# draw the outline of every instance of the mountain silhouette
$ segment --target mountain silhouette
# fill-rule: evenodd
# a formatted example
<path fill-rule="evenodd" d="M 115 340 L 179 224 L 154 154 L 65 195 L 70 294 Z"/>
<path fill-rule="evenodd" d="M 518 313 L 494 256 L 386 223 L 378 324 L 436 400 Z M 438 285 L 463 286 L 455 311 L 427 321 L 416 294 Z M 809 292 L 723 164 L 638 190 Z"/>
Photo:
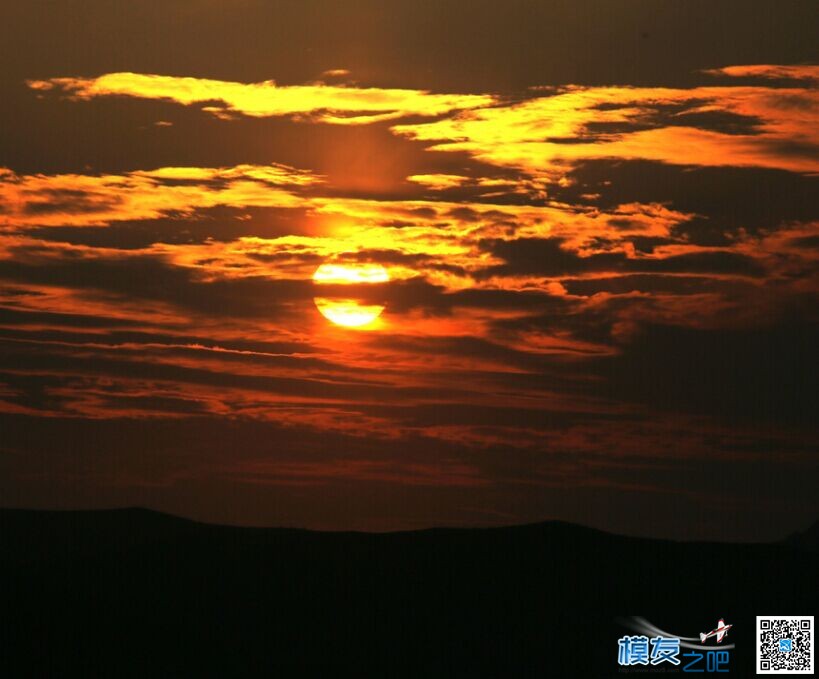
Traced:
<path fill-rule="evenodd" d="M 819 552 L 819 521 L 817 521 L 803 531 L 796 532 L 788 536 L 784 541 L 791 546 L 814 552 Z"/>
<path fill-rule="evenodd" d="M 360 676 L 527 676 L 600 677 L 617 675 L 617 638 L 629 633 L 616 620 L 639 614 L 670 633 L 689 637 L 712 628 L 719 617 L 732 624 L 731 641 L 737 645 L 730 670 L 740 676 L 753 675 L 754 616 L 762 614 L 805 615 L 816 610 L 819 556 L 787 541 L 773 544 L 688 543 L 626 537 L 561 522 L 483 529 L 447 528 L 380 534 L 209 525 L 143 509 L 53 512 L 0 509 L 1 657 L 8 667 L 19 662 L 29 673 L 61 676 L 72 670 L 87 676 L 270 676 L 319 670 L 352 669 Z"/>

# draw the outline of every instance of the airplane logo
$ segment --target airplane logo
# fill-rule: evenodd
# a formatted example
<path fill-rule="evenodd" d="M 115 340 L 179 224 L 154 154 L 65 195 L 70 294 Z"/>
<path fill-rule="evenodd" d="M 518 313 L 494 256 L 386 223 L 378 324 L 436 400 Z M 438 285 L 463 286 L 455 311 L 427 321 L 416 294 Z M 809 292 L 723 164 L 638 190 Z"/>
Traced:
<path fill-rule="evenodd" d="M 728 631 L 733 625 L 726 625 L 723 619 L 720 619 L 715 629 L 707 633 L 700 633 L 700 639 L 702 644 L 709 638 L 715 636 L 717 643 L 720 643 L 726 635 Z"/>

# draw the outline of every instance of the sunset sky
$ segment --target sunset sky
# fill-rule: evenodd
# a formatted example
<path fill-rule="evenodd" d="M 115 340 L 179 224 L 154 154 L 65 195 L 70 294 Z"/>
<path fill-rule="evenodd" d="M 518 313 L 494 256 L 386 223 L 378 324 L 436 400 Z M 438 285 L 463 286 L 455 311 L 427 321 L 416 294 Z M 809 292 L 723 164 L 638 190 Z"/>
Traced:
<path fill-rule="evenodd" d="M 360 530 L 496 525 L 559 519 L 635 535 L 740 540 L 773 540 L 819 518 L 817 358 L 819 270 L 819 4 L 813 1 L 649 1 L 291 2 L 179 0 L 157 3 L 33 1 L 5 5 L 0 42 L 0 506 L 84 508 L 141 505 L 207 521 Z"/>

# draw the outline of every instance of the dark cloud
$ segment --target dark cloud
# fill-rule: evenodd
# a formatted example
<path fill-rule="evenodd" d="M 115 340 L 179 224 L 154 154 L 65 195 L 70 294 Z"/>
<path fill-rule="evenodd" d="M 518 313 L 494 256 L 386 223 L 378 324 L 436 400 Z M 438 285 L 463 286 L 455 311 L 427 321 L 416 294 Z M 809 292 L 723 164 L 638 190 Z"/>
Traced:
<path fill-rule="evenodd" d="M 605 270 L 621 265 L 626 257 L 620 253 L 605 253 L 583 258 L 563 247 L 565 238 L 527 238 L 511 240 L 499 240 L 489 241 L 482 244 L 485 250 L 504 260 L 506 264 L 490 267 L 484 271 L 484 276 L 501 275 L 520 275 L 531 274 L 547 276 L 564 276 L 591 270 Z"/>
<path fill-rule="evenodd" d="M 44 263 L 25 263 L 13 260 L 0 261 L 0 277 L 20 283 L 32 283 L 83 289 L 92 289 L 139 298 L 168 302 L 189 310 L 216 316 L 264 316 L 271 318 L 287 314 L 289 305 L 295 301 L 305 303 L 312 299 L 314 292 L 310 280 L 276 280 L 258 276 L 244 278 L 204 281 L 194 270 L 171 265 L 153 256 L 134 256 L 117 259 L 55 260 Z"/>
<path fill-rule="evenodd" d="M 483 272 L 482 276 L 503 275 L 540 275 L 554 277 L 605 271 L 675 273 L 686 273 L 699 274 L 706 273 L 758 277 L 763 275 L 765 271 L 762 265 L 753 257 L 729 251 L 710 251 L 694 252 L 657 258 L 630 258 L 622 252 L 607 252 L 582 256 L 566 248 L 564 238 L 525 238 L 513 240 L 497 240 L 483 243 L 485 249 L 506 262 L 502 265 L 490 267 Z"/>
<path fill-rule="evenodd" d="M 736 497 L 737 463 L 720 455 L 720 445 L 702 450 L 713 454 L 699 459 L 675 459 L 658 451 L 646 455 L 602 456 L 591 451 L 570 455 L 559 446 L 525 450 L 499 444 L 485 449 L 418 436 L 396 441 L 282 426 L 271 422 L 196 416 L 172 420 L 118 418 L 109 421 L 0 415 L 4 437 L 0 451 L 0 490 L 12 505 L 57 507 L 142 505 L 221 522 L 246 523 L 249 515 L 256 524 L 324 528 L 341 524 L 357 529 L 416 528 L 438 524 L 442 515 L 448 524 L 479 525 L 526 522 L 554 514 L 588 524 L 640 534 L 662 530 L 674 537 L 707 536 L 715 539 L 781 537 L 781 521 L 796 515 L 809 516 L 815 467 L 807 474 L 785 455 L 773 472 L 761 459 L 744 467 Z M 731 508 L 739 503 L 743 511 L 727 512 L 728 521 L 709 521 L 715 501 Z M 763 453 L 770 456 L 789 449 L 787 438 L 769 438 Z M 340 474 L 336 463 L 342 450 L 348 467 L 361 470 L 361 477 Z M 784 499 L 776 507 L 760 506 L 758 499 L 773 490 Z M 600 435 L 613 425 L 605 421 L 585 431 L 586 436 Z M 55 448 L 53 441 L 68 442 Z"/>
<path fill-rule="evenodd" d="M 591 122 L 586 126 L 584 135 L 578 138 L 560 139 L 550 139 L 550 141 L 568 143 L 587 143 L 597 138 L 665 127 L 693 127 L 726 134 L 741 134 L 746 135 L 759 133 L 763 121 L 756 117 L 734 113 L 729 111 L 703 111 L 694 109 L 713 103 L 700 99 L 692 99 L 679 103 L 647 106 L 644 102 L 624 102 L 616 104 L 596 106 L 595 109 L 608 110 L 627 109 L 632 106 L 637 106 L 642 109 L 642 113 L 631 121 L 619 123 L 601 122 Z"/>
<path fill-rule="evenodd" d="M 809 236 L 792 239 L 791 243 L 797 247 L 808 249 L 819 249 L 819 235 L 814 236 Z"/>
<path fill-rule="evenodd" d="M 88 343 L 114 347 L 127 344 L 141 345 L 156 344 L 171 347 L 216 348 L 251 354 L 311 354 L 317 349 L 305 342 L 249 340 L 236 337 L 217 337 L 203 334 L 195 335 L 182 332 L 170 333 L 171 328 L 157 324 L 154 329 L 145 329 L 146 323 L 142 321 L 96 316 L 87 317 L 81 315 L 41 313 L 0 308 L 0 323 L 3 327 L 0 333 L 4 338 L 36 340 L 50 342 Z M 91 328 L 94 332 L 83 332 L 84 328 Z M 43 329 L 44 325 L 50 325 L 54 329 Z M 34 326 L 20 328 L 14 326 Z"/>
<path fill-rule="evenodd" d="M 423 278 L 418 277 L 407 280 L 392 282 L 386 286 L 386 294 L 383 300 L 388 304 L 391 311 L 401 314 L 418 308 L 432 314 L 451 314 L 457 309 L 499 310 L 504 309 L 534 311 L 538 310 L 563 311 L 572 303 L 542 291 L 519 291 L 499 289 L 485 289 L 475 288 L 448 292 L 441 286 L 435 285 Z"/>
<path fill-rule="evenodd" d="M 819 376 L 819 363 L 815 349 L 819 340 L 819 326 L 812 321 L 784 320 L 779 325 L 736 329 L 700 329 L 663 325 L 646 325 L 625 345 L 618 356 L 591 360 L 593 374 L 604 376 L 606 383 L 605 391 L 613 398 L 637 401 L 668 412 L 687 412 L 734 420 L 784 422 L 807 427 L 814 423 L 819 401 L 815 385 Z"/>
<path fill-rule="evenodd" d="M 378 344 L 392 349 L 419 355 L 440 356 L 471 360 L 477 362 L 484 361 L 507 367 L 520 368 L 541 374 L 548 373 L 553 375 L 558 371 L 554 368 L 557 362 L 553 356 L 520 350 L 481 338 L 469 337 L 414 338 L 406 336 L 396 336 Z M 504 382 L 507 377 L 498 366 L 498 376 L 500 383 Z M 491 368 L 486 367 L 486 371 L 491 373 Z M 435 408 L 442 408 L 439 404 Z"/>
<path fill-rule="evenodd" d="M 43 215 L 56 213 L 77 214 L 103 212 L 110 209 L 120 203 L 115 197 L 97 195 L 85 191 L 62 189 L 45 189 L 37 193 L 38 200 L 26 203 L 24 213 L 32 215 Z"/>
<path fill-rule="evenodd" d="M 194 215 L 170 216 L 148 220 L 114 222 L 105 228 L 68 226 L 41 227 L 21 230 L 27 237 L 46 241 L 103 248 L 130 250 L 143 249 L 158 243 L 178 245 L 189 244 L 200 244 L 210 241 L 228 242 L 247 236 L 270 238 L 301 232 L 310 221 L 304 210 L 296 208 L 285 209 L 249 207 L 240 208 L 218 207 L 199 211 Z"/>
<path fill-rule="evenodd" d="M 25 324 L 38 325 L 57 325 L 70 328 L 100 328 L 137 327 L 141 325 L 141 321 L 118 318 L 113 318 L 96 315 L 89 315 L 78 313 L 61 313 L 8 308 L 0 307 L 0 324 L 7 325 Z"/>
<path fill-rule="evenodd" d="M 617 295 L 624 295 L 633 292 L 645 292 L 657 294 L 688 295 L 714 294 L 751 296 L 758 291 L 758 283 L 745 280 L 729 280 L 703 276 L 671 276 L 659 274 L 630 274 L 610 277 L 598 277 L 583 279 L 563 279 L 562 284 L 570 295 L 590 296 L 599 293 L 609 293 Z"/>
<path fill-rule="evenodd" d="M 46 354 L 38 347 L 3 342 L 5 367 L 21 373 L 30 372 L 38 376 L 45 372 L 74 375 L 100 375 L 118 379 L 152 380 L 164 382 L 256 391 L 271 395 L 279 394 L 283 395 L 356 401 L 434 397 L 441 398 L 457 398 L 464 393 L 459 387 L 446 388 L 399 386 L 358 374 L 341 374 L 329 379 L 326 375 L 313 376 L 306 370 L 301 377 L 292 377 L 285 374 L 254 374 L 225 372 L 219 365 L 195 367 L 152 361 L 145 350 L 138 353 L 119 352 L 107 355 L 101 351 L 91 358 L 81 345 L 73 349 L 69 347 Z M 286 357 L 271 363 L 296 367 L 299 360 Z M 313 359 L 306 359 L 303 367 L 308 368 L 315 364 Z"/>
<path fill-rule="evenodd" d="M 819 178 L 777 170 L 756 168 L 689 168 L 642 161 L 610 161 L 601 160 L 583 162 L 570 173 L 577 183 L 559 193 L 566 200 L 581 200 L 579 194 L 592 191 L 601 195 L 595 202 L 602 210 L 633 202 L 667 202 L 675 209 L 696 216 L 673 227 L 672 234 L 693 244 L 705 246 L 730 246 L 742 232 L 756 234 L 777 229 L 790 222 L 806 222 L 819 218 L 819 209 L 815 197 L 819 191 Z"/>

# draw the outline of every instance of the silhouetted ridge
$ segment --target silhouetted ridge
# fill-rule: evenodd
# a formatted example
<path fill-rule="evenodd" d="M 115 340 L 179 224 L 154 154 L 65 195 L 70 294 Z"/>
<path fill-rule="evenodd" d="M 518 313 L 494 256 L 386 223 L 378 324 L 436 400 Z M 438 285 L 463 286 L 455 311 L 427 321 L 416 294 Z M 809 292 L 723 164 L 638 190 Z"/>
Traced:
<path fill-rule="evenodd" d="M 6 659 L 11 649 L 26 661 L 27 674 L 65 675 L 70 667 L 82 676 L 99 676 L 99 667 L 127 667 L 132 676 L 275 676 L 283 667 L 289 674 L 346 667 L 364 676 L 396 676 L 395 668 L 414 668 L 413 676 L 616 676 L 617 617 L 639 614 L 671 629 L 703 629 L 721 616 L 729 617 L 736 642 L 751 649 L 754 616 L 764 610 L 810 611 L 819 604 L 814 579 L 819 566 L 819 555 L 785 544 L 691 543 L 624 537 L 559 521 L 498 528 L 444 528 L 383 534 L 318 532 L 298 529 L 215 526 L 141 509 L 76 512 L 0 511 L 0 636 Z M 750 653 L 735 656 L 734 676 L 753 676 Z M 59 666 L 39 667 L 39 659 L 59 658 Z"/>
<path fill-rule="evenodd" d="M 817 521 L 803 531 L 793 533 L 784 540 L 785 543 L 794 547 L 805 550 L 815 552 L 819 552 L 819 521 Z"/>

